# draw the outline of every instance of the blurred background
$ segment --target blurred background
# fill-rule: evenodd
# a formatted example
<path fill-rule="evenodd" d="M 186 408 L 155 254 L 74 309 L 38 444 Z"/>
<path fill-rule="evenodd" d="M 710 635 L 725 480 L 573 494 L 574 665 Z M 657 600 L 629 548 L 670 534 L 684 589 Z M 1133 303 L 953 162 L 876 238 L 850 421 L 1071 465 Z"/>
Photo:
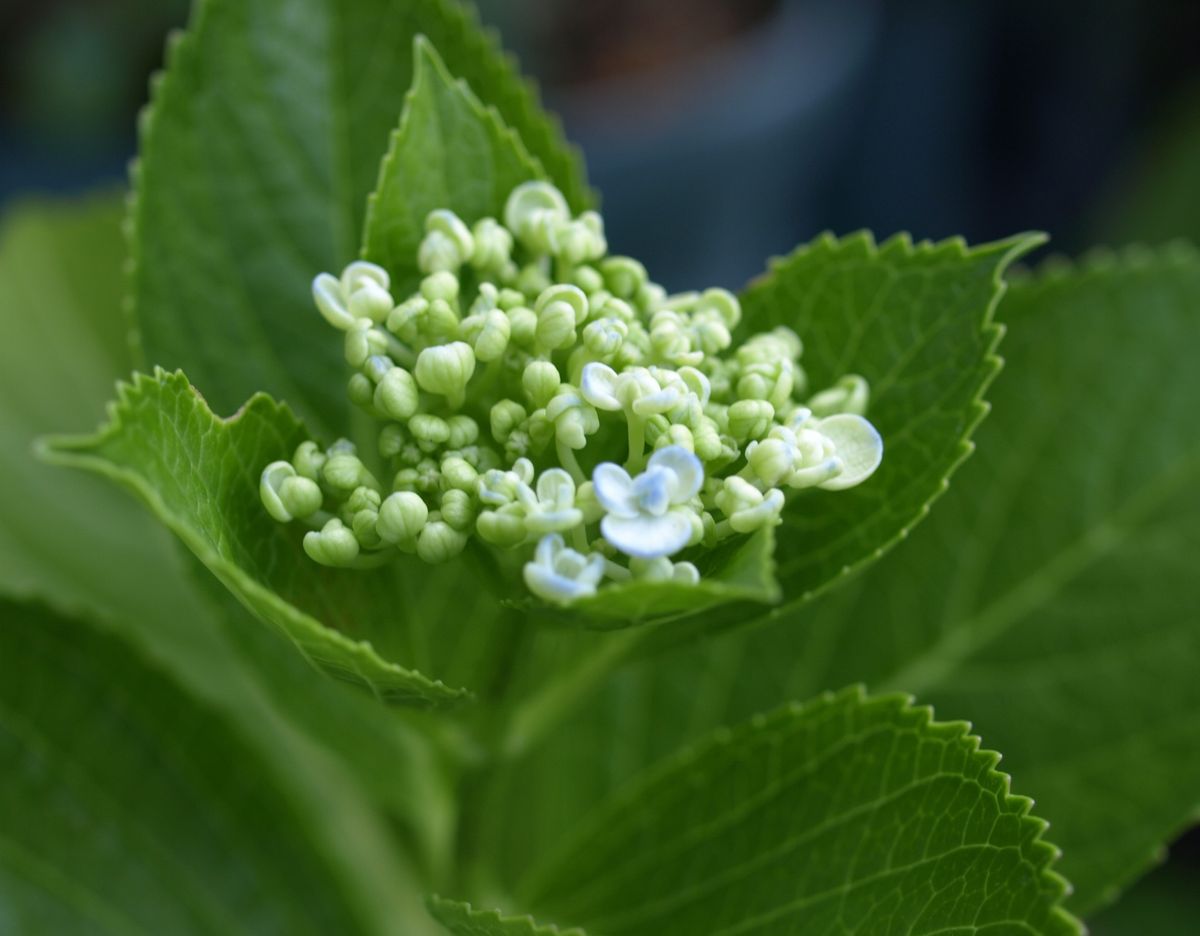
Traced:
<path fill-rule="evenodd" d="M 736 288 L 763 268 L 763 257 L 784 252 L 824 229 L 842 233 L 867 226 L 882 237 L 901 230 L 932 239 L 958 234 L 979 242 L 1034 228 L 1051 232 L 1054 250 L 1075 254 L 1095 244 L 1200 237 L 1200 4 L 1193 0 L 975 0 L 605 0 L 483 0 L 482 17 L 499 28 L 587 158 L 591 180 L 601 190 L 610 243 L 615 251 L 637 255 L 668 288 L 717 284 Z M 74 193 L 123 181 L 149 76 L 161 64 L 164 33 L 186 22 L 188 0 L 0 0 L 0 204 L 33 193 Z M 1200 837 L 1194 834 L 1173 847 L 1170 861 L 1092 927 L 1099 934 L 1200 932 L 1200 921 L 1185 909 L 1200 874 Z"/>

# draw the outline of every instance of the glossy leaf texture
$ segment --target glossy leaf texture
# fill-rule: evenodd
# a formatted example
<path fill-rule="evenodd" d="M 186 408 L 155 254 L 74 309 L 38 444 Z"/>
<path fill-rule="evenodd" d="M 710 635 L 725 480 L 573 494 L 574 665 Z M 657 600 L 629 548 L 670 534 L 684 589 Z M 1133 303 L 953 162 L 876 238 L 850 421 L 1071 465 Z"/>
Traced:
<path fill-rule="evenodd" d="M 309 315 L 308 285 L 318 272 L 339 269 L 358 255 L 367 201 L 413 74 L 412 46 L 415 35 L 429 36 L 453 71 L 503 117 L 578 209 L 591 202 L 580 160 L 564 143 L 558 125 L 541 111 L 534 92 L 468 11 L 452 0 L 395 3 L 390 0 L 273 0 L 250 4 L 235 0 L 198 0 L 189 30 L 170 45 L 167 70 L 154 85 L 151 106 L 143 117 L 131 221 L 134 267 L 129 286 L 146 364 L 185 369 L 218 410 L 229 411 L 259 390 L 287 400 L 318 435 L 334 437 L 350 412 L 338 388 L 343 380 L 340 352 L 320 318 Z"/>
<path fill-rule="evenodd" d="M 119 640 L 36 607 L 5 602 L 0 607 L 0 751 L 5 767 L 0 780 L 0 925 L 7 931 L 31 933 L 134 932 L 205 933 L 399 933 L 396 921 L 404 912 L 403 867 L 379 833 L 377 814 L 338 784 L 341 775 L 317 751 L 297 744 L 289 770 L 266 762 L 235 724 L 202 705 Z"/>
<path fill-rule="evenodd" d="M 536 756 L 499 779 L 490 799 L 521 815 L 520 833 L 494 818 L 485 845 L 511 867 L 529 859 L 642 767 L 708 728 L 861 678 L 874 690 L 912 691 L 946 713 L 960 714 L 1005 755 L 1005 767 L 1036 801 L 1064 855 L 1060 868 L 1076 888 L 1067 905 L 1080 915 L 1095 912 L 1154 862 L 1165 844 L 1196 818 L 1200 783 L 1200 689 L 1192 673 L 1200 645 L 1196 559 L 1200 554 L 1200 437 L 1193 411 L 1200 392 L 1193 360 L 1200 294 L 1200 260 L 1190 248 L 1096 256 L 1075 267 L 1056 265 L 1014 284 L 998 313 L 1008 329 L 1006 369 L 989 393 L 995 408 L 978 433 L 978 448 L 930 519 L 900 549 L 861 579 L 769 627 L 696 645 L 624 668 Z M 579 780 L 569 786 L 541 780 L 550 763 Z"/>
<path fill-rule="evenodd" d="M 1007 778 L 994 769 L 999 756 L 982 750 L 964 723 L 934 723 L 930 711 L 898 697 L 865 698 L 859 690 L 849 690 L 803 705 L 793 705 L 724 731 L 650 769 L 589 817 L 561 849 L 549 851 L 519 889 L 520 900 L 543 918 L 579 922 L 592 932 L 611 934 L 709 934 L 891 932 L 921 933 L 972 932 L 1067 934 L 1082 932 L 1077 922 L 1058 907 L 1067 885 L 1049 869 L 1057 851 L 1040 838 L 1046 824 L 1030 815 L 1031 800 L 1011 795 Z"/>

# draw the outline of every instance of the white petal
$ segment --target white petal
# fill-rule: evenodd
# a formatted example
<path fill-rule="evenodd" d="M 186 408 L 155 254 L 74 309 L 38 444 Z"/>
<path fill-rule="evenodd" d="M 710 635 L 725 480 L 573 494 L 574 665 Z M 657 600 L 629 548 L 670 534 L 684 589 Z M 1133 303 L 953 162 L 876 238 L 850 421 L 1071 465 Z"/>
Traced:
<path fill-rule="evenodd" d="M 634 500 L 640 513 L 656 516 L 662 516 L 671 504 L 671 495 L 677 484 L 677 479 L 673 472 L 660 466 L 650 467 L 633 481 L 632 488 Z"/>
<path fill-rule="evenodd" d="M 601 530 L 606 540 L 623 553 L 633 557 L 649 559 L 674 554 L 686 546 L 691 536 L 692 528 L 689 510 L 675 509 L 660 517 L 621 517 L 610 514 L 601 521 Z"/>
<path fill-rule="evenodd" d="M 539 541 L 535 553 L 535 562 L 548 568 L 553 568 L 555 556 L 565 547 L 565 541 L 561 535 L 555 533 L 541 537 Z"/>
<path fill-rule="evenodd" d="M 581 375 L 580 388 L 583 397 L 596 408 L 608 411 L 616 411 L 622 409 L 622 405 L 614 394 L 618 376 L 612 368 L 600 362 L 590 362 L 583 367 Z"/>
<path fill-rule="evenodd" d="M 704 475 L 703 464 L 697 456 L 682 446 L 672 445 L 658 450 L 649 458 L 648 467 L 663 467 L 673 472 L 678 480 L 677 485 L 671 496 L 671 503 L 676 504 L 685 502 L 696 495 L 702 486 Z"/>
<path fill-rule="evenodd" d="M 524 566 L 524 579 L 530 591 L 547 602 L 565 604 L 579 598 L 594 594 L 596 590 L 595 583 L 586 578 L 575 580 L 561 576 L 539 564 L 530 562 Z"/>
<path fill-rule="evenodd" d="M 621 467 L 613 463 L 606 462 L 597 465 L 593 473 L 593 489 L 596 499 L 609 514 L 625 517 L 637 517 L 638 507 L 634 498 L 633 483 L 628 473 Z"/>
<path fill-rule="evenodd" d="M 569 473 L 559 467 L 545 470 L 538 479 L 536 488 L 538 500 L 547 505 L 556 505 L 563 502 L 573 503 L 575 492 L 575 483 Z"/>
<path fill-rule="evenodd" d="M 836 455 L 843 463 L 843 471 L 835 477 L 819 485 L 824 490 L 842 490 L 861 483 L 871 476 L 881 463 L 883 452 L 883 440 L 874 427 L 865 418 L 852 414 L 839 414 L 822 420 L 818 424 L 818 431 L 832 442 L 836 449 Z"/>

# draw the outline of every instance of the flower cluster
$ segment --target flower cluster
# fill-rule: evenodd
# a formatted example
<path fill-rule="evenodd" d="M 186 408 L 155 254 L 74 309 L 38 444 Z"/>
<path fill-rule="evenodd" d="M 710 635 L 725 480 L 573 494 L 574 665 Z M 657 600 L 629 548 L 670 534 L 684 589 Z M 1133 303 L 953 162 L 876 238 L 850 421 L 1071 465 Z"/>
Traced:
<path fill-rule="evenodd" d="M 314 279 L 313 298 L 323 317 L 343 334 L 350 400 L 378 422 L 377 445 L 368 453 L 343 438 L 322 451 L 313 441 L 300 445 L 291 462 L 273 462 L 262 472 L 261 497 L 272 518 L 309 524 L 303 547 L 314 561 L 331 566 L 366 568 L 403 551 L 435 564 L 460 554 L 473 537 L 497 549 L 525 551 L 524 582 L 539 598 L 561 605 L 594 593 L 607 580 L 699 581 L 697 566 L 671 557 L 778 523 L 789 492 L 812 487 L 837 491 L 864 482 L 882 461 L 882 440 L 865 416 L 870 388 L 857 374 L 810 395 L 798 335 L 783 326 L 733 343 L 742 314 L 737 297 L 722 289 L 668 295 L 632 258 L 608 255 L 601 217 L 592 211 L 574 217 L 559 190 L 544 182 L 527 182 L 510 193 L 502 221 L 488 217 L 469 225 L 448 209 L 431 212 L 415 259 L 422 276 L 415 292 L 397 303 L 387 271 L 364 261 Z"/>

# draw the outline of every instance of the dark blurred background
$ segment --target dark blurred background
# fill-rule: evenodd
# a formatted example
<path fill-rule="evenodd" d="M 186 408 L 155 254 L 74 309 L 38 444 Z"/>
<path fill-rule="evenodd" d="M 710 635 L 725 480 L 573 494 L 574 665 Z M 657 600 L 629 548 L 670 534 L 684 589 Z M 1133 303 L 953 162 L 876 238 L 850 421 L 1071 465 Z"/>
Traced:
<path fill-rule="evenodd" d="M 1051 232 L 1054 250 L 1076 254 L 1094 243 L 1200 235 L 1200 3 L 1195 0 L 975 0 L 605 0 L 483 0 L 483 19 L 497 26 L 587 155 L 591 180 L 601 190 L 612 249 L 636 255 L 670 288 L 719 284 L 735 287 L 762 269 L 764 256 L 781 253 L 825 228 L 841 233 L 867 226 L 881 236 L 903 230 L 932 239 L 958 234 L 978 242 L 1033 228 Z M 161 64 L 164 33 L 186 22 L 188 0 L 0 0 L 0 204 L 28 193 L 71 193 L 120 182 L 135 145 L 135 124 L 150 73 Z M 1173 848 L 1171 863 L 1129 897 L 1168 908 L 1176 879 L 1194 889 L 1200 869 L 1200 838 L 1194 835 Z M 1097 934 L 1139 931 L 1115 911 L 1095 924 Z M 1200 932 L 1194 918 L 1177 932 Z"/>

